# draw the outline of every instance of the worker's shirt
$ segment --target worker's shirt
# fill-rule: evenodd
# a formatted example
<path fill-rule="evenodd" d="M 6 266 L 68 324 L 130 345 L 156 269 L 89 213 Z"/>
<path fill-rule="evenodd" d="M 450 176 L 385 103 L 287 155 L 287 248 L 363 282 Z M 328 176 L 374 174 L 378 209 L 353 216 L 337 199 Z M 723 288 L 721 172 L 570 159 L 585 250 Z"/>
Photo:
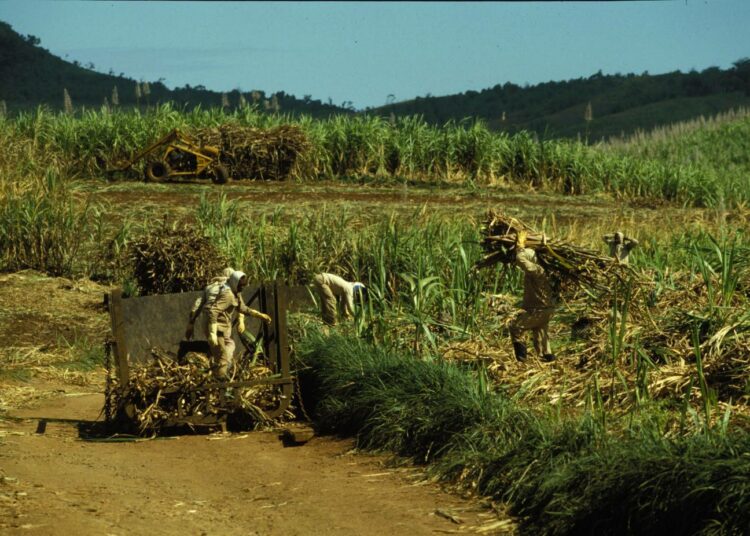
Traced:
<path fill-rule="evenodd" d="M 216 299 L 208 309 L 209 321 L 209 325 L 217 323 L 217 331 L 227 334 L 231 333 L 233 319 L 235 312 L 253 316 L 257 316 L 257 312 L 245 305 L 241 299 L 236 296 L 228 286 L 223 285 Z"/>
<path fill-rule="evenodd" d="M 607 241 L 610 249 L 610 256 L 616 258 L 622 263 L 627 264 L 628 262 L 628 257 L 631 250 L 637 246 L 638 242 L 634 239 L 626 238 L 624 242 L 618 243 L 614 241 Z"/>
<path fill-rule="evenodd" d="M 224 277 L 216 277 L 204 289 L 202 294 L 195 301 L 191 309 L 190 316 L 191 321 L 195 321 L 201 313 L 207 312 L 208 308 L 215 301 L 219 294 L 223 285 L 228 279 Z"/>
<path fill-rule="evenodd" d="M 524 291 L 522 305 L 523 308 L 529 311 L 554 307 L 556 301 L 548 278 L 543 267 L 536 262 L 534 250 L 526 248 L 520 248 L 516 254 L 515 263 L 524 273 Z"/>
<path fill-rule="evenodd" d="M 349 282 L 342 278 L 334 274 L 327 273 L 323 273 L 316 276 L 316 280 L 319 284 L 328 286 L 337 300 L 343 303 L 346 313 L 353 317 L 354 313 L 354 282 Z"/>

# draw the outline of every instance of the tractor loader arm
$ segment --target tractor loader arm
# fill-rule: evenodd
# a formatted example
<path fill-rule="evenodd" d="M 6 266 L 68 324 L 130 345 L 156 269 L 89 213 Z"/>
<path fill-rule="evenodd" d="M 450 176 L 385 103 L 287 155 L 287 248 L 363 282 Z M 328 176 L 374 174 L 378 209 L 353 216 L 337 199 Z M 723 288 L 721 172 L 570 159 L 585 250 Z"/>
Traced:
<path fill-rule="evenodd" d="M 108 172 L 119 171 L 126 171 L 132 167 L 137 162 L 149 154 L 162 145 L 169 143 L 180 138 L 182 135 L 178 129 L 174 129 L 163 137 L 131 157 L 131 159 L 113 168 L 107 170 Z"/>

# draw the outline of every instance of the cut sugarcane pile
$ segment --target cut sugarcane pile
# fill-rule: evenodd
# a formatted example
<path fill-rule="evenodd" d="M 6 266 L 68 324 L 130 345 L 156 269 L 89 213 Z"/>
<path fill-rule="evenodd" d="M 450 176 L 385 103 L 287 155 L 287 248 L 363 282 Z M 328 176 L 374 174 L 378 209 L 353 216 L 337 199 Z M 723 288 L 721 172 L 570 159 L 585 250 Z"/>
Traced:
<path fill-rule="evenodd" d="M 194 134 L 204 144 L 218 147 L 221 151 L 220 161 L 228 167 L 231 176 L 236 179 L 279 180 L 284 180 L 293 176 L 299 159 L 309 148 L 309 143 L 302 129 L 294 125 L 281 125 L 268 129 L 264 129 L 227 124 L 215 128 L 201 129 Z"/>
<path fill-rule="evenodd" d="M 518 219 L 495 211 L 489 211 L 482 226 L 484 257 L 477 263 L 476 268 L 482 268 L 492 266 L 498 263 L 511 264 L 515 258 L 517 235 L 524 230 L 527 234 L 525 247 L 535 250 L 538 262 L 545 270 L 551 278 L 564 285 L 571 283 L 598 290 L 604 290 L 611 287 L 613 280 L 624 281 L 634 274 L 627 266 L 610 257 L 599 254 L 595 251 L 562 241 L 547 238 L 544 234 L 536 231 Z"/>
<path fill-rule="evenodd" d="M 129 381 L 126 386 L 113 388 L 113 407 L 119 408 L 118 415 L 122 418 L 126 407 L 131 407 L 132 422 L 142 434 L 149 432 L 154 433 L 171 424 L 185 422 L 189 424 L 192 419 L 208 419 L 232 413 L 241 413 L 245 421 L 251 420 L 255 425 L 273 424 L 264 416 L 263 410 L 278 407 L 280 393 L 273 385 L 265 384 L 238 387 L 228 390 L 226 386 L 216 381 L 212 373 L 210 360 L 205 354 L 189 352 L 179 361 L 172 355 L 159 349 L 153 348 L 151 363 L 131 368 Z M 272 370 L 265 366 L 248 363 L 238 365 L 230 382 L 245 382 L 273 376 Z"/>
<path fill-rule="evenodd" d="M 173 227 L 165 222 L 161 226 L 151 229 L 148 233 L 133 241 L 128 250 L 129 258 L 133 268 L 133 276 L 137 284 L 140 295 L 164 294 L 202 289 L 227 266 L 227 261 L 214 242 L 192 226 Z"/>

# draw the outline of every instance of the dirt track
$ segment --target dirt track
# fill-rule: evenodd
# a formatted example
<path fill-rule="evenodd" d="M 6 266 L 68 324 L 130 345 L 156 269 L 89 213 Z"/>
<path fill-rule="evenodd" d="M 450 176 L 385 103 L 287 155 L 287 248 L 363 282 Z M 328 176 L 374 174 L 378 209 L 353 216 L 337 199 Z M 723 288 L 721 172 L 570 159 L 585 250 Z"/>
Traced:
<path fill-rule="evenodd" d="M 13 412 L 24 421 L 0 421 L 0 527 L 3 533 L 53 535 L 78 534 L 212 534 L 306 535 L 315 534 L 430 534 L 447 531 L 468 531 L 497 518 L 476 501 L 468 501 L 440 490 L 436 484 L 423 482 L 415 469 L 385 468 L 384 459 L 351 452 L 351 442 L 329 438 L 315 438 L 303 446 L 285 447 L 275 432 L 198 435 L 131 442 L 92 442 L 80 440 L 76 422 L 61 422 L 53 419 L 94 420 L 99 412 L 103 397 L 96 395 L 65 396 L 45 402 L 41 407 Z M 37 433 L 40 416 L 48 419 L 44 433 Z M 456 515 L 463 523 L 457 524 L 435 511 Z"/>

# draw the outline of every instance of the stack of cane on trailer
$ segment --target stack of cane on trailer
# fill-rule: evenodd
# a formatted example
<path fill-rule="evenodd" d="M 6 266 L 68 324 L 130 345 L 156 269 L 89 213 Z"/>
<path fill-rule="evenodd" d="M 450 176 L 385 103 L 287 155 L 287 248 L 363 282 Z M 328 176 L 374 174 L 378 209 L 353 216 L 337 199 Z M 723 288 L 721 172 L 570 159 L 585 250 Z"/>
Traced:
<path fill-rule="evenodd" d="M 157 433 L 160 429 L 175 426 L 227 425 L 230 419 L 244 428 L 275 423 L 293 417 L 289 409 L 293 392 L 287 335 L 288 286 L 277 282 L 248 285 L 239 296 L 249 307 L 268 314 L 272 320 L 269 325 L 256 319 L 247 319 L 245 333 L 233 333 L 236 349 L 229 379 L 220 381 L 215 375 L 204 323 L 198 322 L 191 340 L 186 340 L 186 326 L 193 303 L 201 297 L 208 280 L 226 266 L 226 262 L 212 244 L 195 229 L 164 227 L 132 243 L 130 253 L 139 296 L 127 296 L 121 288 L 110 292 L 106 298 L 112 324 L 112 335 L 108 363 L 106 405 L 108 419 L 112 424 L 135 430 L 140 434 Z"/>
<path fill-rule="evenodd" d="M 259 180 L 279 181 L 294 177 L 298 173 L 301 159 L 310 148 L 310 144 L 303 130 L 295 125 L 280 125 L 267 129 L 226 124 L 213 128 L 198 129 L 194 134 L 204 144 L 218 147 L 221 152 L 221 161 L 229 170 L 234 179 L 249 178 Z"/>

